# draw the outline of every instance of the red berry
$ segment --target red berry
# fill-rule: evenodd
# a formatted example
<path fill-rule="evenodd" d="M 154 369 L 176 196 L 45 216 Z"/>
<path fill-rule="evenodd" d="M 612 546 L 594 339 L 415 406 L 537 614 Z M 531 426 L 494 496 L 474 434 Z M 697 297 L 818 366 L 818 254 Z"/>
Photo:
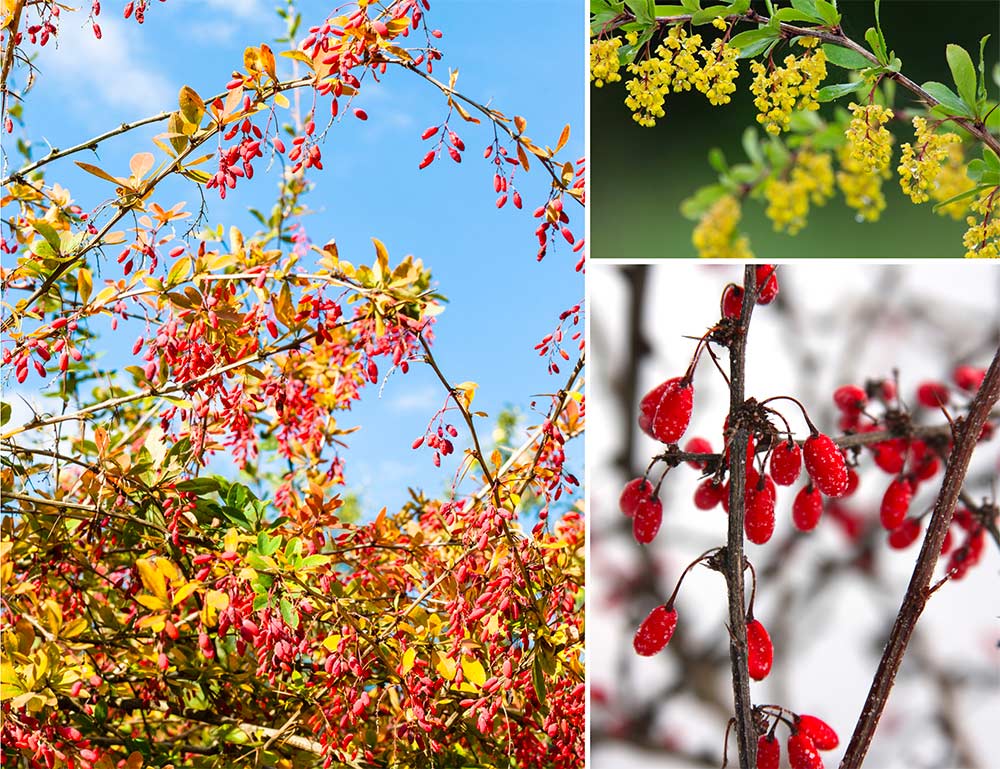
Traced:
<path fill-rule="evenodd" d="M 700 437 L 692 437 L 684 447 L 684 451 L 688 453 L 712 453 L 712 448 L 711 444 L 707 439 Z M 708 462 L 691 460 L 687 463 L 696 469 L 704 470 Z"/>
<path fill-rule="evenodd" d="M 920 383 L 917 389 L 916 396 L 919 403 L 924 407 L 936 409 L 949 402 L 950 394 L 949 388 L 944 383 L 932 381 Z"/>
<path fill-rule="evenodd" d="M 891 547 L 895 549 L 905 549 L 917 539 L 922 531 L 922 527 L 918 519 L 912 518 L 908 518 L 898 527 L 889 533 L 888 542 Z"/>
<path fill-rule="evenodd" d="M 641 544 L 648 544 L 654 539 L 661 525 L 663 510 L 662 503 L 659 499 L 646 497 L 640 501 L 633 518 L 633 534 L 637 542 Z"/>
<path fill-rule="evenodd" d="M 835 731 L 824 721 L 814 716 L 802 714 L 796 718 L 796 729 L 810 738 L 818 750 L 834 750 L 839 744 L 839 739 Z"/>
<path fill-rule="evenodd" d="M 767 677 L 772 667 L 773 655 L 773 645 L 765 627 L 756 619 L 747 624 L 748 659 L 749 675 L 755 680 L 760 681 Z"/>
<path fill-rule="evenodd" d="M 958 365 L 953 372 L 953 382 L 961 389 L 971 392 L 978 391 L 985 376 L 985 369 L 975 367 L 966 365 Z"/>
<path fill-rule="evenodd" d="M 755 270 L 756 274 L 757 292 L 757 296 L 756 303 L 760 305 L 766 305 L 772 302 L 778 294 L 779 288 L 776 271 L 776 265 L 763 264 L 756 266 Z"/>
<path fill-rule="evenodd" d="M 684 383 L 681 377 L 668 380 L 655 388 L 644 396 L 640 405 L 639 425 L 642 430 L 652 437 L 664 443 L 676 443 L 682 436 L 686 430 L 690 421 L 693 403 L 693 387 L 690 382 Z"/>
<path fill-rule="evenodd" d="M 898 473 L 904 468 L 907 445 L 905 439 L 895 438 L 872 445 L 875 463 L 885 472 L 893 475 Z"/>
<path fill-rule="evenodd" d="M 715 507 L 722 501 L 726 491 L 726 486 L 723 484 L 717 484 L 712 478 L 708 478 L 701 483 L 696 490 L 694 496 L 694 503 L 696 507 L 702 510 L 709 510 Z"/>
<path fill-rule="evenodd" d="M 664 604 L 653 609 L 637 630 L 633 642 L 634 650 L 641 656 L 651 656 L 662 650 L 668 643 L 675 629 L 677 620 L 677 613 L 675 609 L 668 609 Z"/>
<path fill-rule="evenodd" d="M 637 478 L 628 482 L 624 488 L 620 496 L 619 503 L 620 510 L 628 517 L 632 518 L 642 503 L 649 500 L 653 492 L 652 484 L 646 478 Z"/>
<path fill-rule="evenodd" d="M 793 484 L 799 476 L 801 471 L 801 451 L 798 445 L 790 440 L 779 443 L 772 452 L 770 460 L 770 472 L 775 483 L 785 486 Z"/>
<path fill-rule="evenodd" d="M 806 470 L 819 490 L 824 494 L 831 497 L 843 496 L 848 488 L 848 476 L 846 463 L 839 449 L 830 437 L 822 434 L 811 435 L 806 441 L 804 448 L 804 458 Z"/>
<path fill-rule="evenodd" d="M 775 517 L 775 502 L 776 492 L 774 484 L 770 477 L 766 475 L 752 487 L 748 487 L 744 524 L 745 531 L 748 539 L 756 544 L 764 544 L 770 539 L 774 531 Z"/>
<path fill-rule="evenodd" d="M 912 496 L 912 487 L 907 479 L 894 479 L 889 485 L 883 497 L 880 508 L 880 517 L 883 527 L 891 532 L 901 525 L 907 514 Z"/>
<path fill-rule="evenodd" d="M 793 503 L 792 512 L 793 523 L 800 531 L 810 531 L 816 527 L 822 515 L 823 509 L 822 495 L 811 483 L 799 490 Z"/>
<path fill-rule="evenodd" d="M 841 411 L 849 413 L 856 413 L 864 410 L 867 404 L 867 396 L 865 392 L 861 387 L 854 385 L 845 385 L 838 388 L 834 391 L 833 398 L 835 404 Z"/>
<path fill-rule="evenodd" d="M 780 761 L 780 743 L 773 735 L 765 734 L 758 737 L 757 756 L 757 769 L 779 769 Z"/>
<path fill-rule="evenodd" d="M 725 288 L 722 299 L 722 310 L 724 318 L 738 319 L 742 311 L 742 304 L 744 293 L 743 287 L 730 284 Z"/>
<path fill-rule="evenodd" d="M 787 744 L 790 769 L 823 769 L 824 765 L 822 760 L 812 739 L 802 732 L 791 734 Z"/>

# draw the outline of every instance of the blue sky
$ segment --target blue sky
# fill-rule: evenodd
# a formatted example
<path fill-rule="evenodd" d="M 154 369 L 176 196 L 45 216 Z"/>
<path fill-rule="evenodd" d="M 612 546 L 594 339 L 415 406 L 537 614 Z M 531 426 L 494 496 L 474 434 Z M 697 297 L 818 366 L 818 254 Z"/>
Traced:
<path fill-rule="evenodd" d="M 369 263 L 375 258 L 370 237 L 382 239 L 395 261 L 411 252 L 431 267 L 439 288 L 451 301 L 438 323 L 435 353 L 451 381 L 475 380 L 480 384 L 475 405 L 493 416 L 508 404 L 526 411 L 532 394 L 555 391 L 564 379 L 550 377 L 532 347 L 555 326 L 559 311 L 583 299 L 583 277 L 572 270 L 579 256 L 562 246 L 537 264 L 532 209 L 543 201 L 549 184 L 535 168 L 519 181 L 526 211 L 496 210 L 491 167 L 481 156 L 493 130 L 453 122 L 469 149 L 460 167 L 444 157 L 422 172 L 416 167 L 428 148 L 419 138 L 423 129 L 444 119 L 446 106 L 438 91 L 406 72 L 390 73 L 376 88 L 369 84 L 354 105 L 369 112 L 367 124 L 350 118 L 334 126 L 323 149 L 325 171 L 312 177 L 316 185 L 307 202 L 317 213 L 303 222 L 316 243 L 336 238 L 343 259 Z M 205 95 L 220 91 L 234 67 L 241 68 L 243 47 L 269 41 L 284 30 L 270 3 L 259 0 L 170 0 L 150 5 L 143 27 L 122 19 L 109 2 L 101 17 L 104 38 L 99 41 L 71 14 L 60 34 L 61 50 L 43 50 L 38 59 L 40 77 L 27 99 L 28 134 L 42 156 L 48 144 L 62 148 L 126 121 L 176 107 L 176 92 L 186 83 Z M 517 1 L 435 0 L 427 19 L 445 33 L 439 44 L 445 55 L 434 74 L 446 81 L 448 67 L 460 69 L 458 89 L 505 112 L 527 117 L 527 134 L 541 143 L 554 144 L 564 123 L 573 127 L 566 158 L 583 156 L 584 10 L 579 0 Z M 394 376 L 379 393 L 373 386 L 341 425 L 363 425 L 346 451 L 348 488 L 361 494 L 366 512 L 398 507 L 407 497 L 407 485 L 438 492 L 450 481 L 452 468 L 433 469 L 428 453 L 409 449 L 445 396 L 429 370 L 418 366 L 406 377 Z M 269 210 L 276 178 L 261 176 L 262 165 L 251 184 L 244 183 L 223 203 L 209 190 L 209 222 L 235 223 L 252 232 L 247 205 Z M 124 175 L 131 153 L 154 149 L 149 141 L 162 127 L 136 132 L 74 157 Z M 48 168 L 49 180 L 68 185 L 85 210 L 109 197 L 110 188 L 65 160 Z M 188 182 L 164 185 L 153 198 L 165 207 L 182 200 L 197 208 L 199 192 Z M 302 2 L 303 26 L 319 21 L 332 5 Z M 578 234 L 583 232 L 583 210 L 570 211 Z M 574 453 L 575 470 L 582 478 L 582 447 Z"/>

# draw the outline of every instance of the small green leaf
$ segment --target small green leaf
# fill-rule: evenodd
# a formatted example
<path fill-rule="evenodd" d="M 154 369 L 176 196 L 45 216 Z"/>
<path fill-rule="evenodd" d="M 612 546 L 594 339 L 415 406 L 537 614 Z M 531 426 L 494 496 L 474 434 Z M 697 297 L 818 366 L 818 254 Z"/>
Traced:
<path fill-rule="evenodd" d="M 724 152 L 719 148 L 713 148 L 709 151 L 708 158 L 709 165 L 715 170 L 720 173 L 726 173 L 728 166 Z"/>
<path fill-rule="evenodd" d="M 747 127 L 744 131 L 741 141 L 744 150 L 748 158 L 756 165 L 764 165 L 764 157 L 760 145 L 759 136 L 756 130 L 752 127 Z"/>
<path fill-rule="evenodd" d="M 5 402 L 0 402 L 0 426 L 6 425 L 11 416 L 12 408 L 9 403 L 4 401 Z"/>
<path fill-rule="evenodd" d="M 835 6 L 827 0 L 816 0 L 816 10 L 824 22 L 829 26 L 834 27 L 839 25 L 841 19 L 841 15 Z"/>
<path fill-rule="evenodd" d="M 979 76 L 977 92 L 977 104 L 986 100 L 987 96 L 984 55 L 986 44 L 991 35 L 986 35 L 980 40 L 979 63 L 978 70 Z"/>
<path fill-rule="evenodd" d="M 654 12 L 656 17 L 664 17 L 679 16 L 688 14 L 689 12 L 684 6 L 678 5 L 658 5 L 654 5 Z"/>
<path fill-rule="evenodd" d="M 1000 171 L 1000 157 L 991 148 L 984 146 L 983 149 L 983 159 L 989 169 L 997 171 Z"/>
<path fill-rule="evenodd" d="M 807 15 L 810 21 L 818 22 L 822 22 L 823 20 L 819 13 L 816 0 L 792 0 L 792 7 L 799 12 Z"/>
<path fill-rule="evenodd" d="M 681 0 L 682 6 L 689 12 L 695 12 L 701 9 L 700 0 Z"/>
<path fill-rule="evenodd" d="M 986 185 L 980 185 L 968 190 L 964 191 L 945 200 L 938 202 L 933 207 L 935 211 L 952 203 L 976 196 L 983 190 L 987 188 Z"/>
<path fill-rule="evenodd" d="M 948 87 L 941 83 L 933 81 L 923 83 L 922 87 L 931 97 L 937 101 L 947 114 L 952 114 L 967 117 L 973 117 L 972 113 L 970 109 L 959 96 L 952 91 Z"/>
<path fill-rule="evenodd" d="M 983 181 L 983 177 L 987 170 L 986 163 L 981 159 L 977 158 L 970 161 L 967 167 L 966 172 L 968 178 L 977 183 Z"/>
<path fill-rule="evenodd" d="M 777 10 L 771 18 L 772 21 L 781 22 L 810 22 L 815 23 L 820 20 L 814 16 L 792 7 L 784 7 Z"/>
<path fill-rule="evenodd" d="M 219 491 L 220 487 L 220 483 L 217 479 L 209 477 L 202 477 L 185 480 L 177 483 L 175 488 L 179 491 L 189 492 L 199 496 L 204 496 Z"/>
<path fill-rule="evenodd" d="M 709 23 L 717 18 L 727 15 L 730 7 L 722 5 L 714 5 L 697 12 L 692 15 L 691 23 L 694 25 L 700 25 Z"/>
<path fill-rule="evenodd" d="M 533 662 L 532 669 L 532 682 L 538 703 L 542 704 L 546 702 L 546 686 L 544 672 L 540 657 L 540 652 L 536 652 Z"/>
<path fill-rule="evenodd" d="M 856 92 L 863 83 L 859 82 L 851 83 L 837 84 L 821 87 L 817 93 L 817 100 L 820 102 L 830 102 Z"/>
<path fill-rule="evenodd" d="M 856 70 L 870 67 L 874 64 L 861 54 L 853 50 L 836 45 L 830 44 L 824 44 L 822 48 L 826 56 L 827 60 L 837 66 L 847 69 Z"/>
<path fill-rule="evenodd" d="M 975 112 L 977 84 L 975 69 L 971 57 L 965 49 L 958 45 L 948 44 L 946 48 L 946 56 L 957 91 L 962 100 Z"/>
<path fill-rule="evenodd" d="M 865 33 L 865 39 L 878 59 L 881 64 L 888 64 L 888 59 L 883 36 L 874 28 L 869 28 Z"/>
<path fill-rule="evenodd" d="M 689 219 L 698 219 L 720 198 L 728 192 L 727 188 L 720 184 L 716 184 L 703 187 L 697 190 L 693 195 L 682 202 L 680 208 L 682 215 Z"/>
<path fill-rule="evenodd" d="M 299 617 L 290 601 L 283 596 L 280 600 L 279 607 L 282 617 L 287 625 L 295 630 L 299 626 Z"/>
<path fill-rule="evenodd" d="M 35 220 L 32 224 L 33 228 L 58 252 L 61 248 L 60 236 L 53 226 L 47 222 L 40 220 Z"/>
<path fill-rule="evenodd" d="M 729 45 L 740 51 L 740 58 L 750 58 L 763 51 L 766 47 L 779 38 L 780 34 L 777 30 L 766 27 L 758 29 L 745 31 L 736 35 L 730 40 Z"/>
<path fill-rule="evenodd" d="M 653 0 L 625 0 L 625 4 L 633 14 L 638 22 L 645 24 L 651 24 L 655 23 L 655 13 Z"/>

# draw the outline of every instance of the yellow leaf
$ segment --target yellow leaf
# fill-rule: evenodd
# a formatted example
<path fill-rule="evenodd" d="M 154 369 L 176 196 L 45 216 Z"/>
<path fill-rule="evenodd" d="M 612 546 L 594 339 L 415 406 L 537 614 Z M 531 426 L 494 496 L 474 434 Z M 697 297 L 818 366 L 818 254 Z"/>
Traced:
<path fill-rule="evenodd" d="M 261 50 L 255 47 L 247 47 L 244 52 L 244 63 L 245 67 L 249 73 L 258 72 L 262 70 L 261 63 Z"/>
<path fill-rule="evenodd" d="M 167 586 L 163 575 L 151 559 L 138 559 L 137 566 L 141 580 L 147 590 L 166 604 L 168 599 L 167 594 Z"/>
<path fill-rule="evenodd" d="M 439 654 L 437 663 L 435 665 L 435 669 L 441 677 L 449 681 L 453 680 L 457 671 L 457 666 L 454 660 L 448 657 Z"/>
<path fill-rule="evenodd" d="M 93 285 L 92 276 L 89 270 L 85 268 L 81 268 L 77 274 L 77 288 L 80 300 L 84 304 L 88 301 L 93 289 Z"/>
<path fill-rule="evenodd" d="M 399 670 L 401 675 L 405 675 L 413 668 L 416 657 L 416 650 L 414 647 L 410 647 L 403 654 Z"/>
<path fill-rule="evenodd" d="M 143 606 L 154 611 L 160 611 L 169 608 L 169 604 L 164 600 L 152 595 L 141 593 L 136 596 L 136 601 Z"/>
<path fill-rule="evenodd" d="M 514 119 L 515 126 L 518 133 L 523 133 L 526 127 L 526 119 L 520 116 L 515 116 Z"/>
<path fill-rule="evenodd" d="M 487 677 L 485 669 L 481 663 L 477 659 L 469 657 L 464 657 L 462 661 L 462 668 L 465 681 L 472 684 L 479 689 L 485 682 Z"/>
<path fill-rule="evenodd" d="M 277 81 L 276 72 L 276 64 L 274 55 L 268 44 L 262 44 L 259 50 L 260 56 L 260 63 L 263 71 L 269 75 L 273 80 Z"/>
<path fill-rule="evenodd" d="M 125 242 L 125 233 L 122 231 L 115 231 L 107 234 L 103 239 L 103 245 L 116 245 Z"/>
<path fill-rule="evenodd" d="M 337 634 L 328 635 L 323 641 L 322 644 L 327 650 L 332 652 L 336 650 L 341 640 L 341 635 Z"/>
<path fill-rule="evenodd" d="M 100 178 L 115 184 L 123 184 L 124 180 L 110 175 L 102 169 L 91 164 L 79 161 L 75 161 L 77 165 L 87 172 L 99 177 Z"/>
<path fill-rule="evenodd" d="M 204 101 L 195 90 L 185 85 L 180 89 L 179 96 L 179 100 L 180 114 L 185 122 L 195 127 L 199 126 L 204 115 L 205 109 Z M 184 148 L 174 146 L 179 151 Z"/>
<path fill-rule="evenodd" d="M 389 256 L 386 248 L 382 242 L 376 238 L 372 238 L 376 250 L 377 256 L 376 264 L 374 267 L 376 277 L 376 281 L 380 281 L 390 273 L 389 266 Z"/>
<path fill-rule="evenodd" d="M 173 596 L 172 602 L 174 606 L 178 606 L 187 598 L 195 592 L 201 587 L 201 583 L 197 581 L 193 581 L 186 584 L 176 590 Z"/>
<path fill-rule="evenodd" d="M 274 96 L 274 103 L 279 107 L 286 109 L 290 107 L 290 102 L 288 98 L 282 93 L 276 93 Z"/>
<path fill-rule="evenodd" d="M 475 393 L 479 385 L 475 382 L 471 381 L 467 381 L 454 386 L 455 397 L 458 402 L 467 409 L 470 407 L 475 395 Z"/>
<path fill-rule="evenodd" d="M 143 758 L 141 753 L 137 751 L 133 751 L 126 760 L 125 769 L 140 769 L 143 765 Z"/>
<path fill-rule="evenodd" d="M 518 143 L 516 148 L 519 161 L 524 170 L 527 171 L 530 169 L 530 166 L 527 154 L 524 149 L 521 143 Z"/>
<path fill-rule="evenodd" d="M 560 135 L 555 148 L 554 152 L 558 152 L 564 147 L 568 140 L 570 135 L 570 127 L 568 123 L 563 129 Z"/>
<path fill-rule="evenodd" d="M 130 161 L 130 169 L 133 175 L 136 179 L 140 179 L 145 176 L 148 171 L 152 169 L 155 159 L 151 152 L 141 152 L 133 155 Z"/>

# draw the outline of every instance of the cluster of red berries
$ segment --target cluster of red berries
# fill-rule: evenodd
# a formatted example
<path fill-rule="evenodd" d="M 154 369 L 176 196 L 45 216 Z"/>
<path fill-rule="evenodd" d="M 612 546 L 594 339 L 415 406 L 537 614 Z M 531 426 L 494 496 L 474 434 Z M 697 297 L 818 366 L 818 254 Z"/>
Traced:
<path fill-rule="evenodd" d="M 572 326 L 579 326 L 581 318 L 581 305 L 577 304 L 560 313 L 558 325 L 554 331 L 545 335 L 542 339 L 534 348 L 538 353 L 540 357 L 548 357 L 548 374 L 560 374 L 560 367 L 555 359 L 558 355 L 563 361 L 570 361 L 570 355 L 562 346 L 565 335 L 563 327 L 569 320 Z M 585 346 L 582 331 L 578 330 L 570 333 L 570 339 L 577 343 L 578 350 L 582 351 Z"/>
<path fill-rule="evenodd" d="M 784 723 L 789 729 L 787 744 L 789 766 L 793 769 L 823 769 L 824 764 L 819 752 L 835 749 L 839 744 L 839 739 L 835 731 L 822 720 L 812 715 L 791 713 L 783 708 L 772 706 L 762 706 L 756 710 L 765 718 L 773 717 L 774 721 L 767 733 L 759 735 L 757 750 L 757 769 L 779 769 L 780 761 L 780 743 L 775 736 L 775 730 L 779 723 Z"/>
<path fill-rule="evenodd" d="M 462 139 L 453 131 L 448 128 L 447 120 L 442 125 L 428 127 L 421 135 L 421 139 L 425 141 L 439 135 L 436 146 L 426 154 L 418 166 L 421 170 L 429 166 L 445 148 L 449 156 L 456 163 L 462 163 L 462 153 L 466 148 Z"/>
<path fill-rule="evenodd" d="M 453 424 L 443 422 L 440 418 L 440 411 L 436 418 L 439 423 L 435 430 L 430 425 L 424 435 L 419 437 L 412 442 L 411 449 L 416 450 L 425 444 L 434 451 L 433 462 L 436 467 L 440 466 L 442 456 L 448 456 L 454 452 L 454 445 L 451 439 L 458 437 L 458 431 Z M 432 419 L 431 425 L 436 421 Z"/>

